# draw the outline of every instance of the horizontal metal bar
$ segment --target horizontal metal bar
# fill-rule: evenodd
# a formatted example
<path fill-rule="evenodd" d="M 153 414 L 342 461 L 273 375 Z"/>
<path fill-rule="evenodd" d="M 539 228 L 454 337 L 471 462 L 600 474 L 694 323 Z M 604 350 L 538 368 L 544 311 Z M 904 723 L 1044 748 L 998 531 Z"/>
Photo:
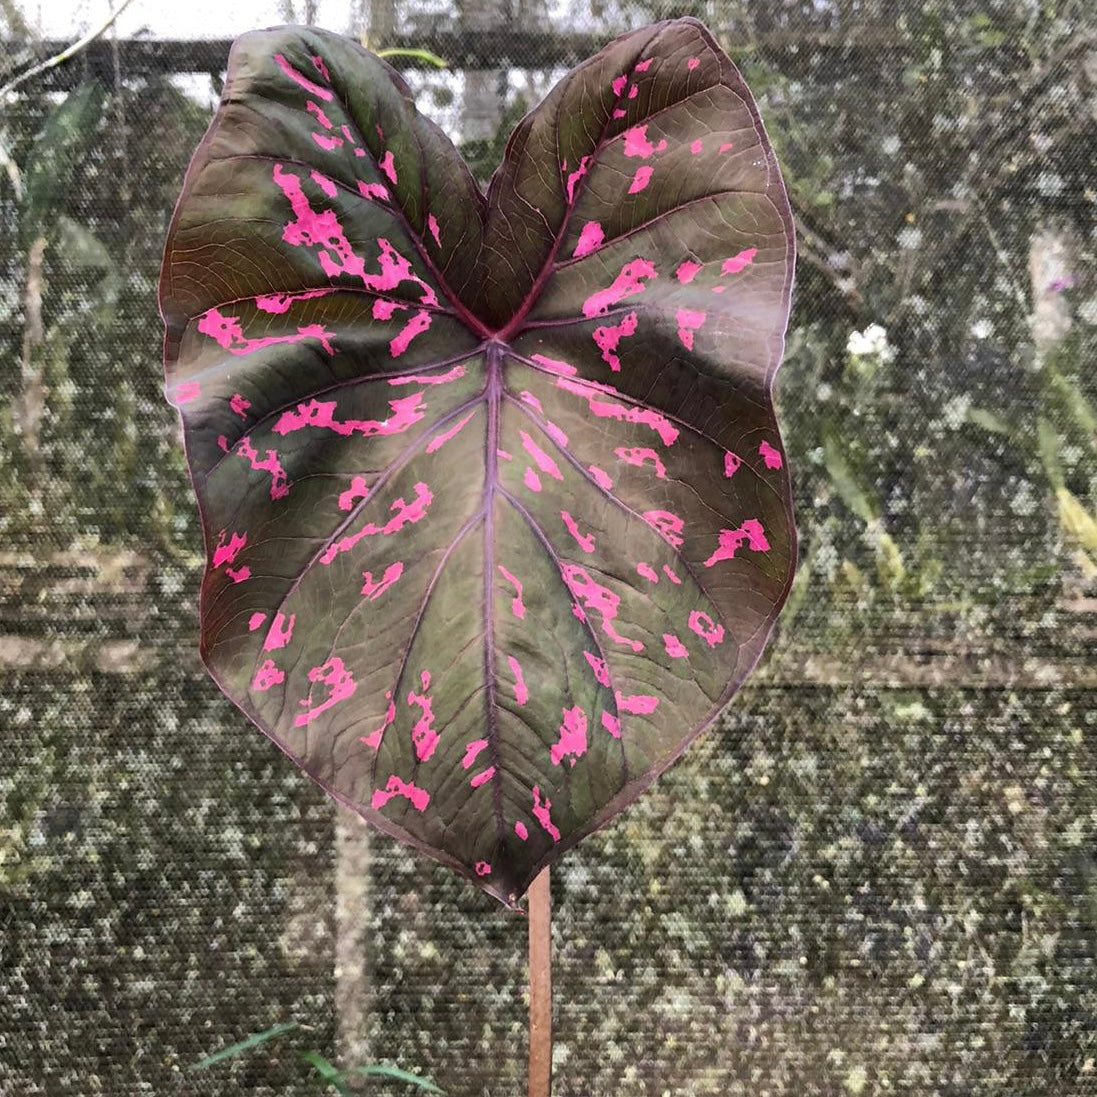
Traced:
<path fill-rule="evenodd" d="M 442 30 L 383 43 L 387 47 L 429 51 L 446 60 L 452 69 L 537 69 L 570 68 L 599 50 L 620 31 L 580 32 L 529 31 L 506 26 L 486 31 Z M 194 39 L 99 39 L 84 49 L 74 61 L 47 71 L 21 91 L 69 88 L 94 75 L 110 85 L 114 82 L 116 50 L 123 79 L 156 75 L 224 73 L 232 40 L 226 38 Z M 792 31 L 737 37 L 733 30 L 719 36 L 737 56 L 748 52 L 778 52 L 789 58 L 821 52 L 855 55 L 868 63 L 885 63 L 891 51 L 913 49 L 915 40 L 890 28 L 863 28 L 851 33 Z M 0 57 L 28 56 L 28 64 L 56 54 L 71 44 L 66 39 L 29 42 L 0 41 Z M 430 68 L 416 57 L 399 57 L 390 62 L 399 69 Z"/>

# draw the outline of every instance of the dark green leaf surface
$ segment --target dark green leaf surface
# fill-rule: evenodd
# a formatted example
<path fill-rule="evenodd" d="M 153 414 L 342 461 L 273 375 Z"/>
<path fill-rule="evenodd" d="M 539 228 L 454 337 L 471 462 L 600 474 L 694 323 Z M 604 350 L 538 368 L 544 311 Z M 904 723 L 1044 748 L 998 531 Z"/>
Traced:
<path fill-rule="evenodd" d="M 20 231 L 23 245 L 27 246 L 34 237 L 48 230 L 70 189 L 74 175 L 78 173 L 86 151 L 92 144 L 103 106 L 104 92 L 101 85 L 93 81 L 81 85 L 53 110 L 36 140 L 25 172 Z"/>
<path fill-rule="evenodd" d="M 505 902 L 515 903 L 539 869 L 636 798 L 718 712 L 757 662 L 791 582 L 795 547 L 789 486 L 770 394 L 788 317 L 794 237 L 784 189 L 752 99 L 736 70 L 697 21 L 681 19 L 629 34 L 571 73 L 517 129 L 485 200 L 446 137 L 416 112 L 403 81 L 381 61 L 344 39 L 295 27 L 246 35 L 235 43 L 221 109 L 192 162 L 166 246 L 161 287 L 168 397 L 180 408 L 209 552 L 201 603 L 203 656 L 218 685 L 312 777 L 378 827 L 462 872 Z"/>

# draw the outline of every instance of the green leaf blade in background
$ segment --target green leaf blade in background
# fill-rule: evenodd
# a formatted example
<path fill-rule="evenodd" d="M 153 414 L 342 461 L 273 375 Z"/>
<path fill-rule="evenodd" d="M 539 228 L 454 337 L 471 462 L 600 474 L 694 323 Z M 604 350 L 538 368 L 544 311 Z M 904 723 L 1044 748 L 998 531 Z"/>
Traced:
<path fill-rule="evenodd" d="M 193 1071 L 205 1070 L 221 1062 L 240 1056 L 281 1036 L 297 1030 L 301 1027 L 298 1022 L 283 1022 L 275 1025 L 261 1032 L 254 1034 L 239 1042 L 222 1049 L 194 1063 L 189 1069 Z"/>

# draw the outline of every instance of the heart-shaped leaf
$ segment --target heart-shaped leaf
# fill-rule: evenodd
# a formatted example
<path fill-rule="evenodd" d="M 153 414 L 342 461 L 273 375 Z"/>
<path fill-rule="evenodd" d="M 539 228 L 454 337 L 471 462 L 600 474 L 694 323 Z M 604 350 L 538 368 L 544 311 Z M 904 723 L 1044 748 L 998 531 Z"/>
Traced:
<path fill-rule="evenodd" d="M 399 75 L 351 41 L 293 27 L 248 34 L 234 44 L 221 107 L 191 164 L 166 245 L 161 287 L 168 397 L 181 409 L 209 559 L 201 594 L 202 651 L 210 672 L 227 695 L 320 785 L 381 829 L 452 867 L 512 905 L 542 867 L 633 801 L 719 711 L 757 662 L 791 582 L 795 542 L 788 481 L 770 394 L 787 324 L 794 244 L 788 201 L 754 103 L 738 72 L 699 23 L 685 18 L 624 36 L 567 76 L 515 132 L 485 200 L 446 136 L 418 114 Z"/>

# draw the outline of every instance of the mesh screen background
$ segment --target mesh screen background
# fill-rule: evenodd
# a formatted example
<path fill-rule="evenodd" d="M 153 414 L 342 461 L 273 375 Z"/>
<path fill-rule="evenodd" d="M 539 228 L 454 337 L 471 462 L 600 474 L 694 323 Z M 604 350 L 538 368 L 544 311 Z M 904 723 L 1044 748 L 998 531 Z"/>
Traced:
<path fill-rule="evenodd" d="M 318 15 L 332 30 L 367 29 L 374 44 L 425 45 L 451 60 L 454 73 L 408 72 L 423 110 L 441 120 L 483 178 L 497 164 L 508 131 L 571 64 L 619 32 L 687 10 L 704 18 L 751 83 L 791 188 L 802 248 L 787 355 L 776 385 L 802 535 L 800 576 L 769 655 L 729 711 L 641 801 L 553 869 L 557 1097 L 1097 1094 L 1097 659 L 1097 281 L 1094 277 L 1097 21 L 1089 6 L 960 3 L 584 5 L 565 11 L 522 0 L 517 5 L 380 3 Z M 0 207 L 0 1093 L 14 1097 L 321 1093 L 293 1048 L 420 1070 L 457 1097 L 525 1092 L 525 923 L 447 873 L 345 818 L 223 699 L 198 664 L 195 615 L 202 545 L 173 412 L 163 400 L 155 284 L 162 240 L 187 161 L 208 120 L 228 44 L 222 40 L 162 41 L 108 37 L 21 87 L 2 108 Z M 186 1069 L 209 1051 L 291 1018 L 311 1029 L 202 1074 Z M 1 82 L 51 51 L 3 4 Z M 57 125 L 63 96 L 94 78 L 100 86 L 69 130 Z M 373 1081 L 363 1092 L 394 1096 L 409 1089 Z"/>

